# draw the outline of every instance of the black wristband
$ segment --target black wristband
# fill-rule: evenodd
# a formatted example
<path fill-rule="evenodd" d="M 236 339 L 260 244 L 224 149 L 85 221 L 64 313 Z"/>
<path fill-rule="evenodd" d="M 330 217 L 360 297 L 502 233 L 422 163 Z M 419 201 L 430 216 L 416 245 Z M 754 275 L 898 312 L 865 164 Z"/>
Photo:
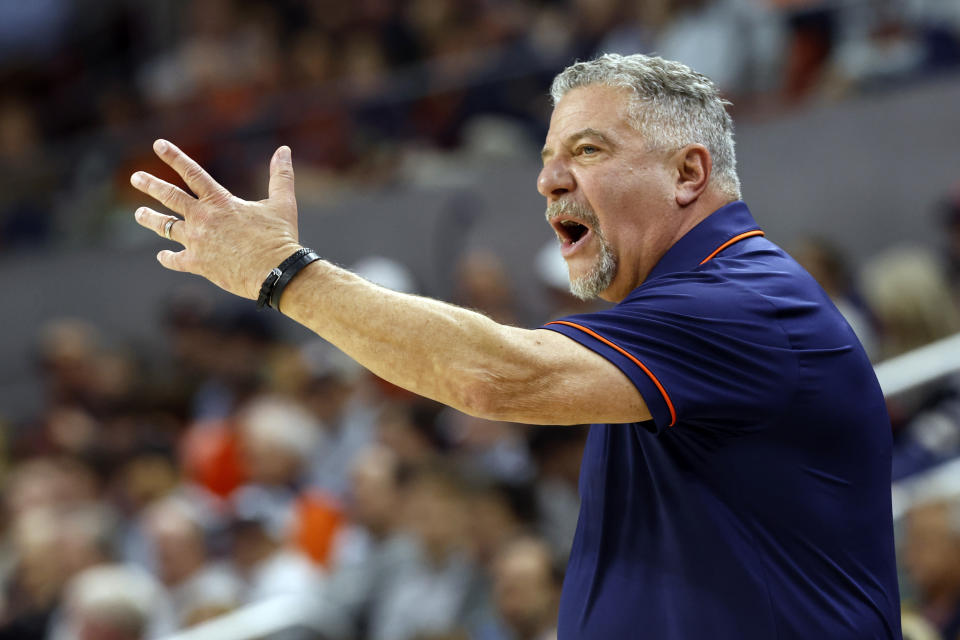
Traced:
<path fill-rule="evenodd" d="M 286 269 L 282 269 L 282 273 L 274 286 L 270 296 L 269 305 L 276 310 L 280 310 L 279 304 L 283 291 L 293 278 L 306 266 L 320 259 L 319 255 L 311 250 L 307 249 L 305 253 Z"/>
<path fill-rule="evenodd" d="M 269 305 L 269 302 L 272 291 L 282 272 L 279 268 L 273 268 L 270 272 L 262 284 L 257 301 L 257 310 L 262 310 L 264 307 Z"/>
<path fill-rule="evenodd" d="M 269 273 L 262 285 L 257 302 L 257 310 L 262 309 L 266 306 L 279 310 L 279 301 L 283 291 L 295 275 L 307 265 L 321 258 L 312 249 L 302 248 L 295 252 Z"/>

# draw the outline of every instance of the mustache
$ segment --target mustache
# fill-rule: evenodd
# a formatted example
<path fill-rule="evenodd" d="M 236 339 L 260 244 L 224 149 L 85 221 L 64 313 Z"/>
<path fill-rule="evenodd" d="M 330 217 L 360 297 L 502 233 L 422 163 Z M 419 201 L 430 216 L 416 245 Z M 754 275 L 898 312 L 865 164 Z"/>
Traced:
<path fill-rule="evenodd" d="M 592 227 L 596 228 L 599 222 L 594 212 L 587 206 L 573 200 L 558 200 L 548 205 L 545 212 L 546 221 L 551 221 L 559 217 L 567 215 L 575 217 L 587 223 Z"/>

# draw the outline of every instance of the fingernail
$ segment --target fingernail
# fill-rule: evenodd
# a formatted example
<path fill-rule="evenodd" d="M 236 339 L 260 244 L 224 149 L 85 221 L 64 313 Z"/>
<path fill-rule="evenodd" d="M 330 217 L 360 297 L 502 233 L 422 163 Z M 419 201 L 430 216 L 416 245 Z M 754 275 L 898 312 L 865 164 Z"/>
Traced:
<path fill-rule="evenodd" d="M 145 182 L 145 178 L 142 172 L 137 172 L 131 175 L 131 183 L 135 186 L 142 186 Z"/>
<path fill-rule="evenodd" d="M 138 221 L 142 219 L 144 215 L 144 210 L 141 206 L 141 208 L 138 208 L 135 212 L 135 217 Z"/>
<path fill-rule="evenodd" d="M 159 139 L 154 142 L 154 150 L 158 153 L 163 153 L 168 149 L 168 145 L 166 141 L 161 139 Z"/>
<path fill-rule="evenodd" d="M 284 161 L 290 161 L 291 157 L 291 149 L 287 146 L 282 146 L 279 151 L 279 158 Z"/>

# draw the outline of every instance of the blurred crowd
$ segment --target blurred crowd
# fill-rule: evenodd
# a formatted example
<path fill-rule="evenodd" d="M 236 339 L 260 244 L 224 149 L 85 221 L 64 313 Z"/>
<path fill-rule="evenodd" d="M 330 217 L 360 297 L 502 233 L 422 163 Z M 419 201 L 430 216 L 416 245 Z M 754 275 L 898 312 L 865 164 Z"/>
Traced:
<path fill-rule="evenodd" d="M 203 286 L 180 289 L 166 302 L 160 351 L 119 343 L 85 321 L 52 319 L 37 335 L 37 371 L 46 395 L 38 415 L 5 425 L 2 446 L 3 517 L 0 532 L 0 640 L 145 640 L 159 637 L 284 594 L 310 596 L 299 626 L 268 637 L 278 640 L 308 638 L 543 640 L 554 637 L 559 591 L 577 520 L 579 466 L 587 427 L 537 427 L 475 419 L 381 381 L 320 338 L 297 343 L 278 337 L 276 318 L 238 300 L 216 306 Z M 873 360 L 883 360 L 960 331 L 960 280 L 951 275 L 960 263 L 960 192 L 942 209 L 951 241 L 940 255 L 920 248 L 890 249 L 859 271 L 846 264 L 839 250 L 818 237 L 804 239 L 792 250 L 832 297 L 862 338 Z M 900 555 L 909 638 L 960 638 L 960 503 L 946 501 L 916 506 L 905 518 Z M 938 380 L 890 403 L 895 432 L 894 475 L 900 480 L 960 455 L 960 379 Z M 494 254 L 474 252 L 459 261 L 454 300 L 505 322 L 518 322 L 522 303 Z M 535 268 L 554 305 L 550 318 L 591 308 L 566 293 L 565 267 L 555 248 L 538 256 Z M 357 268 L 370 278 L 405 291 L 416 285 L 402 265 L 380 258 Z"/>
<path fill-rule="evenodd" d="M 161 134 L 174 140 L 240 196 L 260 196 L 248 185 L 260 185 L 265 160 L 280 143 L 296 143 L 299 189 L 305 196 L 331 197 L 344 185 L 395 180 L 410 155 L 491 143 L 526 150 L 525 140 L 540 145 L 549 108 L 545 97 L 550 78 L 570 61 L 603 52 L 653 52 L 686 62 L 715 79 L 735 105 L 737 118 L 908 81 L 960 65 L 960 9 L 954 0 L 503 0 L 363 0 L 347 3 L 312 0 L 99 0 L 0 1 L 0 248 L 55 240 L 82 242 L 113 237 L 118 211 L 128 212 L 132 195 L 126 182 L 132 168 L 163 170 L 150 155 L 150 141 Z"/>
<path fill-rule="evenodd" d="M 309 613 L 299 629 L 284 629 L 276 638 L 317 638 L 529 640 L 552 638 L 561 579 L 577 523 L 579 466 L 585 427 L 540 428 L 475 419 L 412 394 L 378 379 L 320 338 L 297 344 L 278 337 L 276 316 L 255 311 L 245 300 L 214 305 L 206 289 L 180 289 L 166 302 L 163 343 L 157 352 L 118 342 L 86 321 L 53 318 L 37 335 L 37 373 L 44 387 L 44 405 L 36 415 L 4 425 L 2 443 L 3 518 L 0 522 L 0 639 L 131 640 L 158 638 L 243 607 L 286 595 L 309 595 Z M 519 301 L 496 257 L 482 252 L 465 257 L 457 271 L 457 300 L 506 322 L 517 321 Z M 382 283 L 409 290 L 414 281 L 401 265 L 382 258 L 364 261 L 357 269 Z M 565 266 L 555 250 L 553 262 L 539 267 L 545 283 L 562 280 Z M 553 287 L 558 312 L 584 309 L 585 304 Z"/>
<path fill-rule="evenodd" d="M 207 291 L 187 287 L 167 300 L 161 351 L 122 343 L 82 320 L 54 318 L 34 337 L 44 401 L 37 414 L 11 422 L 0 406 L 0 640 L 148 640 L 281 595 L 310 594 L 310 631 L 288 630 L 276 638 L 543 640 L 553 637 L 559 588 L 579 509 L 577 483 L 586 427 L 535 427 L 474 419 L 381 381 L 320 339 L 295 343 L 281 338 L 272 315 L 255 313 L 247 302 L 214 306 Z M 640 3 L 621 0 L 361 0 L 349 4 L 303 0 L 31 1 L 0 4 L 0 250 L 111 238 L 115 210 L 128 219 L 134 196 L 126 185 L 132 167 L 165 173 L 149 155 L 150 141 L 160 133 L 175 140 L 241 196 L 246 185 L 260 185 L 266 159 L 278 144 L 296 141 L 298 190 L 321 197 L 341 185 L 394 180 L 408 155 L 522 139 L 539 146 L 549 111 L 545 88 L 559 67 L 602 51 L 655 51 L 687 62 L 718 80 L 742 117 L 905 81 L 960 64 L 960 5 L 950 0 L 660 0 Z M 823 238 L 808 237 L 790 248 L 839 306 L 876 362 L 960 332 L 960 190 L 943 200 L 943 247 L 890 249 L 860 269 Z M 960 638 L 960 502 L 919 505 L 905 517 L 899 553 L 911 638 Z M 890 401 L 895 441 L 894 480 L 906 479 L 960 455 L 960 378 L 947 378 Z M 555 250 L 538 255 L 535 268 L 553 307 L 548 317 L 532 318 L 495 255 L 478 252 L 461 257 L 453 301 L 526 327 L 585 307 L 566 293 L 566 269 Z M 366 276 L 403 291 L 415 288 L 402 267 L 380 261 Z"/>

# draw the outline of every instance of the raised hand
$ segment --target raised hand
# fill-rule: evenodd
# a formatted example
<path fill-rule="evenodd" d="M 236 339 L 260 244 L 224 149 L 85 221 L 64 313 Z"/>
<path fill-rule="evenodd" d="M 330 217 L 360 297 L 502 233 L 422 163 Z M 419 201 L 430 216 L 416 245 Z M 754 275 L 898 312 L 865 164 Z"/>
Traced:
<path fill-rule="evenodd" d="M 192 159 L 168 141 L 158 139 L 152 147 L 158 156 L 178 173 L 196 197 L 176 186 L 140 170 L 131 176 L 131 184 L 181 217 L 164 214 L 147 207 L 140 207 L 134 214 L 138 223 L 184 246 L 180 251 L 163 250 L 156 255 L 161 264 L 168 269 L 201 275 L 230 293 L 256 300 L 262 281 L 269 272 L 298 248 L 297 208 L 294 189 L 294 177 L 290 149 L 282 145 L 271 158 L 268 198 L 257 202 L 246 201 L 232 195 Z"/>

